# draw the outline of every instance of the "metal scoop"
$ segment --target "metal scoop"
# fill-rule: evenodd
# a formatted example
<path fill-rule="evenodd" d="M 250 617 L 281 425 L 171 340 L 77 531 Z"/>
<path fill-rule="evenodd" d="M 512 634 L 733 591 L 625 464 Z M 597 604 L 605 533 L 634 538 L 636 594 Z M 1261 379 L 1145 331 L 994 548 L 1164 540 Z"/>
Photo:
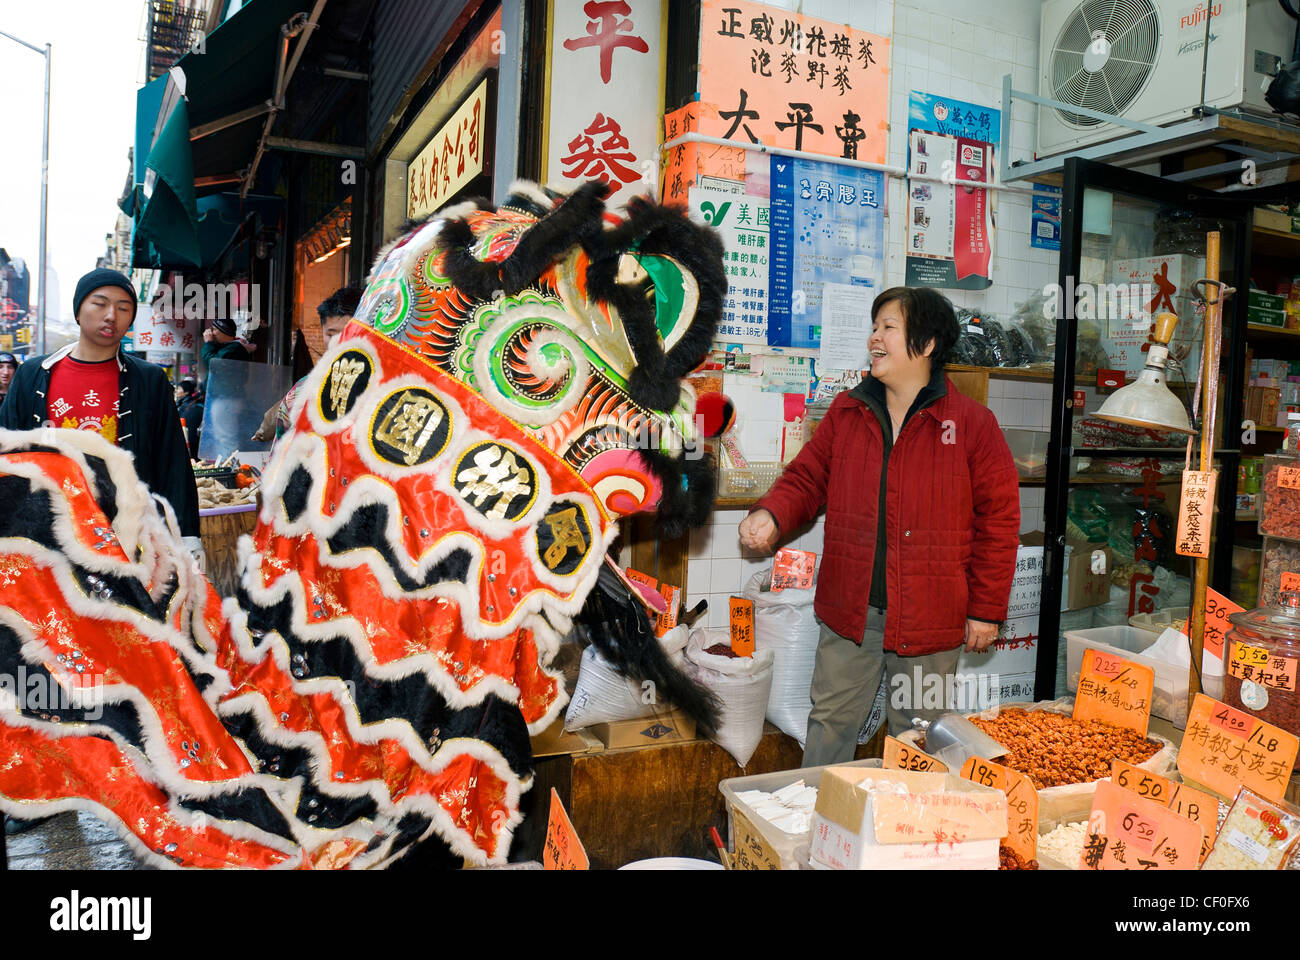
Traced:
<path fill-rule="evenodd" d="M 993 761 L 1008 752 L 1006 747 L 985 733 L 964 717 L 956 713 L 949 712 L 941 715 L 926 727 L 926 752 L 938 758 L 955 771 L 972 755 Z"/>

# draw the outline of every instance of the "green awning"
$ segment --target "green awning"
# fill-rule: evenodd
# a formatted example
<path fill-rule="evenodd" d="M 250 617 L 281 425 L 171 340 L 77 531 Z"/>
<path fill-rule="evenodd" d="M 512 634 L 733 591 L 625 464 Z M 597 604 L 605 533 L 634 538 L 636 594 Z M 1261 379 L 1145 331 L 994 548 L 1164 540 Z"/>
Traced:
<path fill-rule="evenodd" d="M 135 267 L 201 267 L 209 246 L 201 237 L 199 200 L 206 195 L 237 188 L 237 176 L 251 164 L 268 114 L 266 104 L 274 97 L 282 27 L 294 14 L 306 11 L 312 0 L 251 0 L 204 39 L 202 47 L 183 56 L 172 70 L 183 73 L 184 98 L 177 98 L 177 79 L 167 76 L 157 78 L 137 93 L 135 184 L 121 206 L 134 220 L 133 250 Z"/>

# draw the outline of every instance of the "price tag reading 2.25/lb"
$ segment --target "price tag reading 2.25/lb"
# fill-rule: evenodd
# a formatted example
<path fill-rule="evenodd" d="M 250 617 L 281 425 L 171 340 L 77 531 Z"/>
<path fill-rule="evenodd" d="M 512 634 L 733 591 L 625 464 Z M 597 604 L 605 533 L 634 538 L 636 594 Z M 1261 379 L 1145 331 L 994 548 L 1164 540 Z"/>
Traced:
<path fill-rule="evenodd" d="M 1218 801 L 1209 794 L 1182 783 L 1175 783 L 1163 777 L 1121 760 L 1113 760 L 1111 782 L 1138 795 L 1162 804 L 1175 813 L 1200 825 L 1204 834 L 1199 862 L 1203 862 L 1214 842 L 1217 826 Z"/>
<path fill-rule="evenodd" d="M 1008 833 L 1004 843 L 1026 862 L 1036 859 L 1036 843 L 1038 816 L 1038 794 L 1032 783 L 1024 774 L 980 757 L 969 757 L 961 769 L 961 776 L 974 782 L 1000 790 L 1006 795 L 1008 812 Z"/>
<path fill-rule="evenodd" d="M 1204 785 L 1225 799 L 1233 799 L 1242 785 L 1271 800 L 1279 801 L 1284 798 L 1300 744 L 1296 736 L 1240 710 L 1228 706 L 1203 694 L 1198 694 L 1194 700 L 1178 756 L 1177 767 L 1185 778 Z"/>
<path fill-rule="evenodd" d="M 1080 865 L 1082 869 L 1109 870 L 1196 869 L 1205 836 L 1199 825 L 1173 812 L 1155 800 L 1143 798 L 1107 780 L 1098 781 L 1088 822 L 1087 833 Z"/>
<path fill-rule="evenodd" d="M 883 751 L 883 767 L 887 769 L 897 769 L 913 771 L 948 772 L 947 766 L 939 760 L 914 747 L 908 746 L 892 736 L 886 736 Z"/>
<path fill-rule="evenodd" d="M 1154 672 L 1151 668 L 1099 651 L 1088 649 L 1084 653 L 1073 713 L 1074 720 L 1095 720 L 1134 730 L 1144 737 L 1147 733 L 1154 680 Z"/>

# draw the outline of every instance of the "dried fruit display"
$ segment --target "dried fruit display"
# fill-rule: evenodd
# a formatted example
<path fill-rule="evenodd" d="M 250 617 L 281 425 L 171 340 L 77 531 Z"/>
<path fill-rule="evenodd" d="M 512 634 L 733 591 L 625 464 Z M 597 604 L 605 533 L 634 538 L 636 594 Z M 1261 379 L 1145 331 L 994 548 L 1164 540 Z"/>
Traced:
<path fill-rule="evenodd" d="M 1259 526 L 1260 534 L 1295 539 L 1300 539 L 1300 490 L 1292 485 L 1283 485 L 1282 481 L 1285 476 L 1290 483 L 1300 469 L 1300 459 L 1292 457 L 1266 457 Z"/>
<path fill-rule="evenodd" d="M 1300 576 L 1300 544 L 1282 540 L 1266 539 L 1262 550 L 1261 567 L 1261 580 L 1257 606 L 1272 606 L 1277 604 L 1277 595 L 1283 573 L 1294 573 Z"/>
<path fill-rule="evenodd" d="M 999 847 L 999 870 L 1036 870 L 1040 868 L 1037 860 L 1026 861 L 1014 850 L 1000 842 Z"/>
<path fill-rule="evenodd" d="M 1161 743 L 1142 737 L 1133 731 L 1096 721 L 1077 721 L 1067 715 L 1048 710 L 1003 709 L 995 718 L 970 717 L 971 722 L 1008 749 L 1008 754 L 998 759 L 1000 763 L 1026 774 L 1037 789 L 1098 780 L 1109 776 L 1113 759 L 1140 765 L 1161 750 Z"/>

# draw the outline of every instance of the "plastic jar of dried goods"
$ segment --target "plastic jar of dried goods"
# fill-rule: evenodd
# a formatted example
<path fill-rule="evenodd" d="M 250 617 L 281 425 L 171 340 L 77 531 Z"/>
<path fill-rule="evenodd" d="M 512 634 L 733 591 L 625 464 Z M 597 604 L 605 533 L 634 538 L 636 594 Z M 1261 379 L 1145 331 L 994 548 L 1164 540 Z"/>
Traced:
<path fill-rule="evenodd" d="M 1278 593 L 1278 606 L 1263 607 L 1230 616 L 1232 626 L 1227 635 L 1228 668 L 1225 678 L 1225 700 L 1231 706 L 1239 708 L 1300 737 L 1300 616 L 1300 590 L 1283 590 Z"/>

